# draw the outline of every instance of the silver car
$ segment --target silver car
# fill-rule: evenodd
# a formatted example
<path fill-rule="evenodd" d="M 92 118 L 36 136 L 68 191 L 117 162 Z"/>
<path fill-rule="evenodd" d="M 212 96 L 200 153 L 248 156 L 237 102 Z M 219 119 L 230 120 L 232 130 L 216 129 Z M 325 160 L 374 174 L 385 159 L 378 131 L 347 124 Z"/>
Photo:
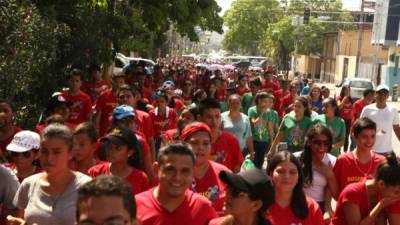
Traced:
<path fill-rule="evenodd" d="M 374 85 L 371 79 L 363 78 L 352 78 L 350 79 L 346 79 L 337 85 L 336 86 L 335 96 L 339 96 L 340 94 L 340 92 L 343 86 L 347 86 L 346 85 L 350 87 L 350 96 L 354 99 L 358 99 L 363 97 L 363 94 L 364 90 L 369 89 L 374 89 Z"/>

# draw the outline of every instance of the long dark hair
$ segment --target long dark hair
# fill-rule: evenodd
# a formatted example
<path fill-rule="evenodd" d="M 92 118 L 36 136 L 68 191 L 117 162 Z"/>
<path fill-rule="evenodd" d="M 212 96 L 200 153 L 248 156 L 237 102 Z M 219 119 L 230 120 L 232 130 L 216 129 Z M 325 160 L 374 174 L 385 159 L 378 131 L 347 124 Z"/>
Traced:
<path fill-rule="evenodd" d="M 319 124 L 316 124 L 309 129 L 306 135 L 304 150 L 301 154 L 300 159 L 300 161 L 302 165 L 302 169 L 304 181 L 304 184 L 311 184 L 313 180 L 312 163 L 312 151 L 310 142 L 318 135 L 322 135 L 326 137 L 331 144 L 333 139 L 331 130 L 327 127 L 323 125 Z M 328 150 L 329 153 L 332 149 L 332 145 L 329 145 Z"/>
<path fill-rule="evenodd" d="M 309 103 L 307 99 L 308 98 L 306 98 L 302 96 L 298 96 L 300 97 L 296 97 L 295 101 L 297 101 L 301 102 L 304 108 L 304 116 L 306 116 L 310 118 L 311 117 L 311 113 L 309 107 Z"/>
<path fill-rule="evenodd" d="M 349 89 L 349 98 L 351 103 L 353 103 L 353 100 L 350 93 L 350 87 L 349 85 L 345 85 L 343 86 L 342 87 L 340 93 L 340 100 L 342 101 L 345 96 L 344 95 L 344 89 L 347 88 Z"/>
<path fill-rule="evenodd" d="M 339 108 L 335 99 L 331 97 L 324 99 L 324 101 L 327 101 L 331 106 L 335 108 L 334 114 L 336 117 L 340 117 L 340 113 Z"/>
<path fill-rule="evenodd" d="M 291 203 L 290 205 L 294 215 L 300 219 L 305 219 L 309 213 L 308 210 L 307 202 L 305 194 L 303 190 L 303 176 L 300 162 L 294 155 L 287 151 L 281 151 L 276 153 L 268 164 L 267 169 L 267 174 L 272 177 L 272 174 L 275 169 L 281 162 L 288 161 L 292 163 L 296 166 L 298 173 L 298 181 L 292 192 Z"/>

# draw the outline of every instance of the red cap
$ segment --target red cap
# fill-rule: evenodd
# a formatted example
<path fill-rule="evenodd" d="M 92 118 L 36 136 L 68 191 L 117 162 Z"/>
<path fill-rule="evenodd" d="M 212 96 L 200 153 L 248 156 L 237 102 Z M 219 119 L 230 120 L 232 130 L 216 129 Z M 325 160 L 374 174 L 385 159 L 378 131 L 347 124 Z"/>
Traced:
<path fill-rule="evenodd" d="M 211 130 L 207 124 L 199 122 L 195 122 L 190 124 L 189 124 L 182 130 L 181 135 L 181 140 L 184 141 L 192 135 L 197 132 L 198 132 L 202 131 L 207 133 L 210 137 L 211 139 L 212 133 L 211 135 Z"/>

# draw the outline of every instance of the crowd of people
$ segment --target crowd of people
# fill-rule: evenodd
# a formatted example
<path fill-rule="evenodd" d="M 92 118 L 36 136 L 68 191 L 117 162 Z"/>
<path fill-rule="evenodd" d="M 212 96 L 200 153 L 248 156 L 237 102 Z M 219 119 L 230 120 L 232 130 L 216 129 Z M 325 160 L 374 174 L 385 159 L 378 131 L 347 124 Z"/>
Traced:
<path fill-rule="evenodd" d="M 224 70 L 211 70 L 192 61 L 177 59 L 172 60 L 160 59 L 155 67 L 151 69 L 142 64 L 131 64 L 118 73 L 112 74 L 110 81 L 103 79 L 101 66 L 92 65 L 85 69 L 71 69 L 66 79 L 68 87 L 50 96 L 46 108 L 34 130 L 29 130 L 14 121 L 17 110 L 10 99 L 0 100 L 0 224 L 31 225 L 92 225 L 96 224 L 119 225 L 127 224 L 158 225 L 192 224 L 197 225 L 307 225 L 400 224 L 400 160 L 396 157 L 391 141 L 393 134 L 400 140 L 399 116 L 396 109 L 387 104 L 390 89 L 385 85 L 380 85 L 374 90 L 365 90 L 361 99 L 353 99 L 349 86 L 343 86 L 339 96 L 332 96 L 327 87 L 317 85 L 314 81 L 296 76 L 292 80 L 268 66 L 262 71 L 250 71 L 248 67 Z"/>

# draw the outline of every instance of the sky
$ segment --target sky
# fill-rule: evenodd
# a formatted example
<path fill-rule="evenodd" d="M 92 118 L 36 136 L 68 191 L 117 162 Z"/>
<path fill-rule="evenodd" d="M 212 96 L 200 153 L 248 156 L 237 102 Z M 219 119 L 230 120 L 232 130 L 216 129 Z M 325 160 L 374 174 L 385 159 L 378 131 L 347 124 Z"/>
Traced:
<path fill-rule="evenodd" d="M 345 9 L 352 11 L 355 11 L 360 9 L 361 4 L 361 0 L 342 0 L 343 5 Z M 217 1 L 219 5 L 222 9 L 222 10 L 220 13 L 221 17 L 224 14 L 227 9 L 229 9 L 229 8 L 234 0 L 217 0 Z"/>

